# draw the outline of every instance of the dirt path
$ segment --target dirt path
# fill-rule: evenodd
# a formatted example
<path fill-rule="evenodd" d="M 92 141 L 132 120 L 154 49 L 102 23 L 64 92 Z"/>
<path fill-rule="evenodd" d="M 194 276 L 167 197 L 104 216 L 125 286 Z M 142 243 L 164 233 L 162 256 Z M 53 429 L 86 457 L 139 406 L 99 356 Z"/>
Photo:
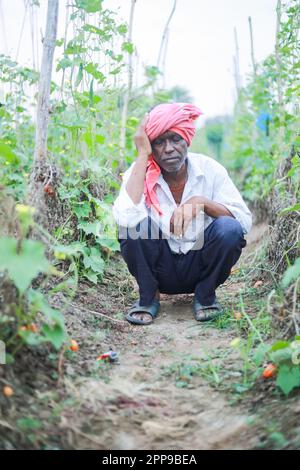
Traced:
<path fill-rule="evenodd" d="M 62 410 L 61 427 L 64 431 L 65 446 L 75 448 L 134 449 L 245 449 L 255 447 L 258 438 L 251 427 L 252 417 L 242 405 L 232 404 L 232 396 L 222 390 L 222 381 L 225 377 L 230 380 L 240 380 L 240 360 L 238 354 L 230 347 L 230 343 L 236 336 L 235 328 L 231 327 L 230 319 L 224 324 L 201 324 L 194 321 L 192 313 L 192 295 L 170 296 L 162 295 L 160 317 L 152 324 L 146 327 L 127 326 L 121 331 L 111 333 L 104 343 L 113 347 L 119 353 L 119 363 L 113 365 L 100 363 L 96 373 L 73 381 L 65 377 L 66 394 L 71 397 L 71 404 Z M 230 310 L 241 284 L 232 279 L 219 290 L 219 298 Z M 248 245 L 240 262 L 252 253 L 265 230 L 265 226 L 256 226 L 248 239 Z"/>
<path fill-rule="evenodd" d="M 248 237 L 248 244 L 233 274 L 218 290 L 218 297 L 227 313 L 215 322 L 201 323 L 195 321 L 192 312 L 192 295 L 162 296 L 160 314 L 153 324 L 144 327 L 134 326 L 123 320 L 123 313 L 137 296 L 134 283 L 121 257 L 117 255 L 109 262 L 103 283 L 95 287 L 81 281 L 75 297 L 71 302 L 59 291 L 52 299 L 53 307 L 62 308 L 69 302 L 64 311 L 68 332 L 79 344 L 79 352 L 67 351 L 58 353 L 46 347 L 23 350 L 17 357 L 13 366 L 0 370 L 0 382 L 11 386 L 15 391 L 13 397 L 7 399 L 0 395 L 0 447 L 7 449 L 153 449 L 241 449 L 266 448 L 300 448 L 299 435 L 300 397 L 296 395 L 286 398 L 277 392 L 273 381 L 259 380 L 247 393 L 247 378 L 240 352 L 232 347 L 231 341 L 238 337 L 247 338 L 250 331 L 246 318 L 237 319 L 236 315 L 244 309 L 252 319 L 257 319 L 261 311 L 266 320 L 265 307 L 269 286 L 254 288 L 255 279 L 252 275 L 259 260 L 259 250 L 266 238 L 266 226 L 255 226 Z M 118 352 L 119 362 L 111 364 L 96 359 L 110 348 Z"/>
<path fill-rule="evenodd" d="M 255 288 L 255 267 L 260 261 L 259 249 L 266 239 L 265 225 L 255 226 L 248 237 L 248 244 L 233 274 L 218 290 L 218 298 L 227 311 L 224 316 L 212 323 L 199 323 L 194 320 L 192 312 L 192 295 L 162 296 L 160 316 L 153 324 L 143 327 L 129 325 L 123 318 L 124 312 L 137 296 L 133 280 L 120 256 L 115 256 L 108 264 L 103 282 L 96 286 L 81 281 L 74 298 L 66 298 L 59 290 L 51 300 L 52 305 L 63 310 L 69 335 L 80 344 L 77 353 L 68 350 L 57 352 L 45 345 L 38 348 L 23 348 L 9 367 L 0 368 L 0 384 L 12 386 L 14 393 L 10 399 L 0 394 L 0 449 L 144 449 L 155 450 L 286 448 L 298 449 L 300 445 L 300 398 L 296 393 L 287 399 L 276 390 L 274 381 L 255 380 L 255 386 L 248 391 L 248 377 L 239 351 L 231 346 L 231 341 L 237 337 L 249 338 L 250 328 L 244 314 L 237 318 L 243 309 L 254 320 L 268 320 L 265 311 L 266 297 L 271 287 L 267 285 Z M 118 352 L 119 362 L 113 364 L 97 361 L 97 357 L 110 348 Z"/>

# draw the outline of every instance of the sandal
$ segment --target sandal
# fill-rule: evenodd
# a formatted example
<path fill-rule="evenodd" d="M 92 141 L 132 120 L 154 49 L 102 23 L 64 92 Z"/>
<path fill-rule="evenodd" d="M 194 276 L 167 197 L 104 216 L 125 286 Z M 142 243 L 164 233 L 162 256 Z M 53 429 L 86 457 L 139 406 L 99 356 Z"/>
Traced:
<path fill-rule="evenodd" d="M 138 301 L 134 303 L 132 307 L 127 314 L 125 318 L 130 323 L 138 325 L 147 325 L 152 323 L 153 321 L 157 316 L 160 307 L 160 303 L 156 298 L 152 303 L 151 305 L 147 306 L 141 306 Z M 151 315 L 152 319 L 153 320 L 149 322 L 145 322 L 139 319 L 132 316 L 135 313 L 147 313 Z"/>
<path fill-rule="evenodd" d="M 194 318 L 198 321 L 208 321 L 216 319 L 218 317 L 224 313 L 220 304 L 216 301 L 214 304 L 210 305 L 202 305 L 195 296 L 194 299 L 193 306 L 194 314 Z M 205 312 L 205 310 L 215 310 L 212 312 Z"/>

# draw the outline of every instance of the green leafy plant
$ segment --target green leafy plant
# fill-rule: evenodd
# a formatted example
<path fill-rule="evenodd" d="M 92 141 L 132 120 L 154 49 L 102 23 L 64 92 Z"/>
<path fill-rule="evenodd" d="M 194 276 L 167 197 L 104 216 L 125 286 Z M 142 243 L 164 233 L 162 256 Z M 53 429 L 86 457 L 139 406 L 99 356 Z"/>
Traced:
<path fill-rule="evenodd" d="M 267 349 L 265 357 L 274 364 L 277 368 L 276 384 L 286 396 L 294 389 L 300 386 L 300 336 L 296 336 L 293 340 L 285 341 L 280 340 L 269 346 Z"/>
<path fill-rule="evenodd" d="M 51 275 L 53 268 L 45 254 L 45 247 L 41 242 L 25 238 L 33 224 L 33 210 L 30 206 L 18 205 L 17 209 L 21 230 L 20 238 L 0 237 L 0 271 L 12 282 L 16 289 L 15 302 L 9 309 L 10 314 L 5 316 L 0 325 L 1 338 L 6 342 L 7 347 L 11 350 L 13 355 L 19 350 L 22 344 L 37 345 L 45 342 L 50 343 L 58 350 L 66 340 L 67 336 L 62 313 L 49 305 L 43 293 L 37 289 L 32 288 L 32 282 L 40 275 Z M 34 323 L 40 314 L 43 315 L 40 328 Z"/>
<path fill-rule="evenodd" d="M 296 259 L 294 264 L 288 267 L 285 272 L 282 279 L 282 285 L 285 289 L 287 287 L 293 282 L 300 278 L 300 257 Z"/>

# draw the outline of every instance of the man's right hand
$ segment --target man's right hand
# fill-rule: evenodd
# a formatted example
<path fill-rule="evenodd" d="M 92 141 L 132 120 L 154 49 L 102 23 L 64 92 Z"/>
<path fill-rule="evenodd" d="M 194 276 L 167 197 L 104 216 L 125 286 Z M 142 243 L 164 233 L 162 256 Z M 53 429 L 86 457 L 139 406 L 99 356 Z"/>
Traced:
<path fill-rule="evenodd" d="M 145 131 L 145 127 L 148 120 L 149 115 L 147 114 L 146 113 L 138 128 L 135 135 L 134 140 L 138 153 L 139 156 L 142 156 L 148 159 L 152 152 L 152 150 L 150 142 L 148 137 Z"/>

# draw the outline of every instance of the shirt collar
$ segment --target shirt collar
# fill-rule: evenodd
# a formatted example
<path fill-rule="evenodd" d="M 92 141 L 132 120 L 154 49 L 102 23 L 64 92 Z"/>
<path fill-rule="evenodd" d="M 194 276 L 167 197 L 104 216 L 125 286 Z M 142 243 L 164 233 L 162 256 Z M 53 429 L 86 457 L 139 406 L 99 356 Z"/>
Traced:
<path fill-rule="evenodd" d="M 192 154 L 193 153 L 188 153 L 188 171 L 190 171 L 189 175 L 190 174 L 196 177 L 201 176 L 205 175 L 204 174 L 202 167 L 202 160 L 200 155 Z"/>

